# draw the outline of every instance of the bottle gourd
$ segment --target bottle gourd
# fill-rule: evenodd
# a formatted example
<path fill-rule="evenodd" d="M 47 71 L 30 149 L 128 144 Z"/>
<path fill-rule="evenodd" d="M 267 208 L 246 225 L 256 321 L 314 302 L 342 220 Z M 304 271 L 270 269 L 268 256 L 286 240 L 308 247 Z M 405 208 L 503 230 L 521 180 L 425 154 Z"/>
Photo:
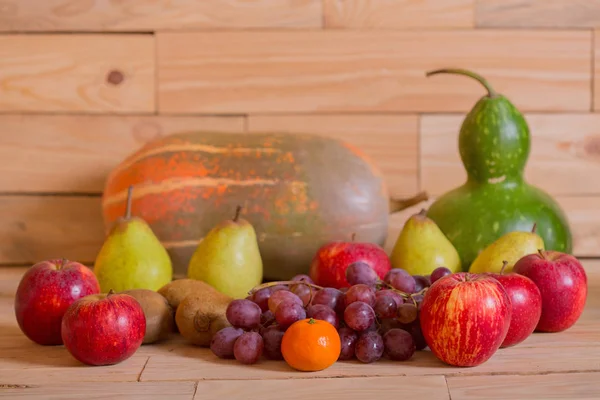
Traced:
<path fill-rule="evenodd" d="M 458 251 L 462 262 L 462 268 L 465 272 L 480 252 L 497 239 L 506 233 L 514 231 L 530 231 L 536 223 L 538 233 L 543 239 L 546 249 L 570 253 L 572 249 L 572 235 L 565 213 L 549 194 L 525 181 L 524 172 L 530 150 L 530 133 L 528 125 L 524 117 L 508 98 L 496 92 L 484 78 L 473 72 L 461 69 L 441 69 L 427 72 L 427 76 L 443 73 L 464 75 L 480 82 L 489 93 L 480 98 L 464 119 L 460 129 L 458 144 L 461 159 L 467 174 L 466 183 L 440 196 L 428 209 L 427 216 L 435 221 Z"/>

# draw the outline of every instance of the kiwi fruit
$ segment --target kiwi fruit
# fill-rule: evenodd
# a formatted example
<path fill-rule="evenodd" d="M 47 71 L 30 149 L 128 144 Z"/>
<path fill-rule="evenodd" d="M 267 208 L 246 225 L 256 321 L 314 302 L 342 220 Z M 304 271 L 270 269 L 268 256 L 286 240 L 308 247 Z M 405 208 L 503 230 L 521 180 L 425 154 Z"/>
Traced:
<path fill-rule="evenodd" d="M 159 293 L 148 289 L 133 289 L 120 292 L 129 295 L 135 298 L 140 304 L 144 312 L 146 319 L 146 332 L 143 340 L 143 344 L 151 344 L 168 338 L 171 333 L 175 331 L 174 311 L 164 296 Z"/>
<path fill-rule="evenodd" d="M 217 296 L 222 294 L 213 287 L 205 282 L 199 280 L 184 278 L 186 279 L 180 279 L 174 280 L 166 284 L 157 291 L 160 294 L 165 297 L 175 313 L 180 303 L 189 295 L 197 293 L 213 293 Z"/>

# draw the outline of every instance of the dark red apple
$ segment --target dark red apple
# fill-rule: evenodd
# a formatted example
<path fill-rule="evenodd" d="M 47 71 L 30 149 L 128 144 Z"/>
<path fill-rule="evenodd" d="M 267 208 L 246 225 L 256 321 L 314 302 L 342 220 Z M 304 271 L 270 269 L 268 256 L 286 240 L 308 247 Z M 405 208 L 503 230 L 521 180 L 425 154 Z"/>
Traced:
<path fill-rule="evenodd" d="M 570 328 L 579 318 L 583 311 L 587 296 L 587 278 L 584 268 L 576 257 L 562 252 L 541 250 L 537 253 L 524 256 L 514 264 L 513 272 L 523 275 L 531 279 L 540 290 L 542 299 L 542 310 L 540 319 L 535 330 L 539 332 L 559 332 Z"/>
<path fill-rule="evenodd" d="M 111 291 L 107 294 L 91 295 L 78 300 L 69 307 L 63 318 L 61 334 L 66 348 L 80 362 L 91 365 L 111 365 L 124 361 L 133 355 L 142 344 L 146 329 L 146 319 L 140 303 L 132 296 L 125 294 L 115 294 Z"/>
<path fill-rule="evenodd" d="M 421 304 L 420 315 L 421 328 L 424 339 L 434 355 L 447 364 L 462 367 L 477 366 L 490 359 L 504 341 L 509 328 L 511 317 L 511 304 L 505 289 L 497 280 L 489 276 L 464 272 L 459 272 L 439 279 L 428 289 Z"/>
<path fill-rule="evenodd" d="M 309 274 L 311 278 L 317 285 L 334 288 L 338 289 L 351 286 L 346 279 L 346 270 L 350 264 L 357 262 L 363 262 L 370 266 L 377 274 L 381 280 L 391 268 L 391 263 L 387 254 L 383 248 L 375 243 L 363 242 L 357 242 L 353 240 L 349 242 L 343 241 L 331 242 L 322 246 L 317 252 L 311 263 Z"/>
<path fill-rule="evenodd" d="M 77 262 L 65 260 L 52 259 L 37 263 L 29 268 L 21 279 L 16 292 L 14 305 L 16 318 L 19 326 L 23 333 L 31 340 L 41 345 L 59 345 L 63 343 L 61 337 L 61 320 L 68 307 L 77 300 L 88 295 L 99 293 L 100 287 L 95 275 L 91 269 Z"/>
<path fill-rule="evenodd" d="M 511 301 L 511 306 L 512 310 L 510 326 L 501 348 L 509 347 L 522 342 L 533 333 L 540 319 L 542 311 L 542 297 L 539 289 L 533 281 L 525 276 L 512 272 L 505 275 L 503 266 L 500 274 L 489 274 L 500 282 L 505 289 Z"/>

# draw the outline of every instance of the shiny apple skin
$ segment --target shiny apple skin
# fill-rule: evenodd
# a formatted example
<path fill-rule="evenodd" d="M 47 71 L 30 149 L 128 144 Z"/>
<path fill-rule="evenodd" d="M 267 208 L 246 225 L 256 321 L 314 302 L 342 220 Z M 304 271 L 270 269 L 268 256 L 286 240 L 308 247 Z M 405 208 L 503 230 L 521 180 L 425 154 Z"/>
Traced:
<path fill-rule="evenodd" d="M 503 286 L 495 279 L 485 275 L 460 272 L 444 277 L 435 282 L 427 291 L 421 304 L 420 317 L 421 329 L 426 342 L 434 355 L 442 361 L 452 366 L 469 367 L 480 365 L 490 359 L 499 348 L 507 334 L 511 318 L 511 309 L 510 300 Z"/>
<path fill-rule="evenodd" d="M 17 322 L 22 332 L 32 341 L 41 345 L 59 345 L 63 344 L 61 336 L 61 321 L 66 311 L 71 304 L 82 297 L 100 292 L 100 286 L 92 270 L 80 263 L 72 261 L 59 259 L 53 259 L 39 262 L 29 268 L 22 277 L 16 291 L 14 307 Z"/>

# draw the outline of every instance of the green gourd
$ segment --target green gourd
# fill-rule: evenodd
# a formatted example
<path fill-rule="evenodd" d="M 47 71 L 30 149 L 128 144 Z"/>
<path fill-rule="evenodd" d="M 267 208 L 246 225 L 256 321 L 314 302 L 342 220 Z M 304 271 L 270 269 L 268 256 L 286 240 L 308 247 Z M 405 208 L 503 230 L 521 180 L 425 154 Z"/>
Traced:
<path fill-rule="evenodd" d="M 524 177 L 524 171 L 530 152 L 530 131 L 525 118 L 513 104 L 503 95 L 495 92 L 488 82 L 478 74 L 462 69 L 440 69 L 426 73 L 427 76 L 443 73 L 464 75 L 479 81 L 486 89 L 488 93 L 477 101 L 462 123 L 458 141 L 460 156 L 468 177 L 465 183 L 437 198 L 427 211 L 427 216 L 437 223 L 440 228 L 459 252 L 463 270 L 467 271 L 478 254 L 494 241 L 506 233 L 516 231 L 529 232 L 535 225 L 537 234 L 543 238 L 546 249 L 572 253 L 572 236 L 568 221 L 563 211 L 550 195 L 527 182 Z"/>

